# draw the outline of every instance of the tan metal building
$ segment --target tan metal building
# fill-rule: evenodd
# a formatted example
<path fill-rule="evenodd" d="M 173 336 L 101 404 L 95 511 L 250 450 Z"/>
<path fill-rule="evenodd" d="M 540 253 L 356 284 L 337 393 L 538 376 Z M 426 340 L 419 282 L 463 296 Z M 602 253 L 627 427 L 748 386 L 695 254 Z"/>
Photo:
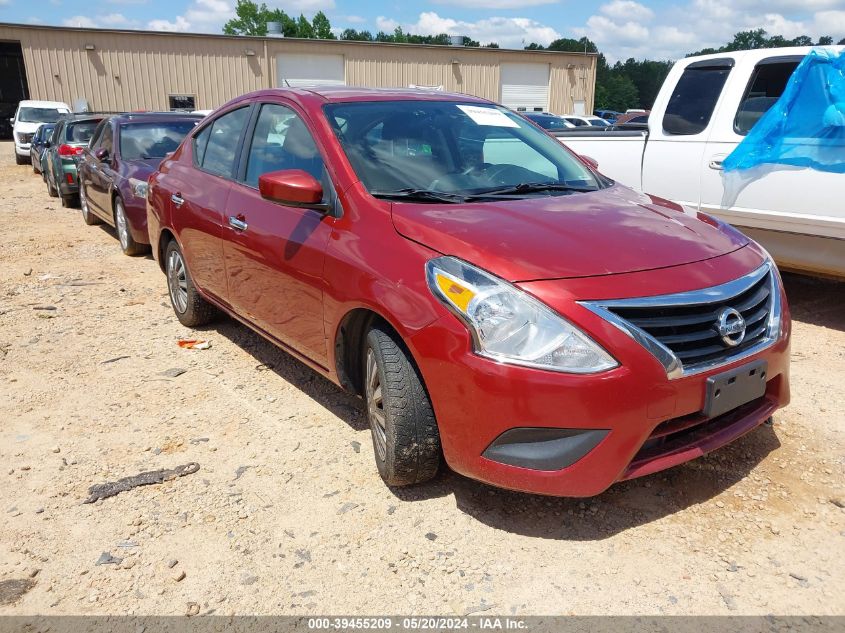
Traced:
<path fill-rule="evenodd" d="M 330 83 L 372 87 L 426 86 L 484 97 L 516 109 L 543 110 L 559 113 L 592 112 L 597 61 L 594 54 L 342 41 L 69 28 L 0 24 L 0 44 L 14 51 L 19 44 L 29 99 L 59 100 L 72 104 L 85 100 L 89 110 L 163 110 L 179 108 L 212 109 L 241 94 L 258 89 L 319 83 Z"/>

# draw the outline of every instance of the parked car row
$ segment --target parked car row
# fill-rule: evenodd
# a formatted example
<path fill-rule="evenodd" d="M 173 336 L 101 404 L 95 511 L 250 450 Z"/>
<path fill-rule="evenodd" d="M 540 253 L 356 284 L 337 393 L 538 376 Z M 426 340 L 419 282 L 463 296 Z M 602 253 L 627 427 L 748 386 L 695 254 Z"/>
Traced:
<path fill-rule="evenodd" d="M 83 219 L 115 223 L 125 253 L 148 244 L 165 277 L 174 314 L 185 327 L 204 326 L 222 313 L 239 320 L 316 371 L 364 400 L 378 472 L 391 487 L 419 483 L 434 477 L 443 462 L 461 474 L 505 488 L 552 495 L 597 495 L 615 482 L 659 471 L 723 446 L 760 425 L 788 402 L 789 314 L 778 271 L 763 248 L 725 223 L 615 183 L 527 119 L 491 102 L 461 94 L 326 86 L 262 91 L 238 97 L 202 119 L 183 115 L 118 115 L 102 119 L 79 159 L 79 181 Z"/>

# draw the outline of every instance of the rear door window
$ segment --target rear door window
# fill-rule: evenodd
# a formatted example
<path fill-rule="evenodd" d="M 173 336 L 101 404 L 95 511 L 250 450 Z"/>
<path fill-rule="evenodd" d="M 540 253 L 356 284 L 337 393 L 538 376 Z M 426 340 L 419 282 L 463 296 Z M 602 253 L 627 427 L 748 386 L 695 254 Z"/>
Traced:
<path fill-rule="evenodd" d="M 734 129 L 736 133 L 745 136 L 762 116 L 768 111 L 781 96 L 790 78 L 800 62 L 801 57 L 784 59 L 783 61 L 774 61 L 761 63 L 755 68 L 737 111 L 734 123 Z"/>
<path fill-rule="evenodd" d="M 699 134 L 707 128 L 720 95 L 733 65 L 733 59 L 715 59 L 690 64 L 683 72 L 670 97 L 663 120 L 663 129 L 666 134 L 682 136 Z"/>
<path fill-rule="evenodd" d="M 199 165 L 205 170 L 213 174 L 229 178 L 233 177 L 233 174 L 241 136 L 249 117 L 250 108 L 244 107 L 225 114 L 219 117 L 199 134 L 196 140 L 200 141 L 204 134 L 208 134 L 205 148 L 197 158 Z"/>

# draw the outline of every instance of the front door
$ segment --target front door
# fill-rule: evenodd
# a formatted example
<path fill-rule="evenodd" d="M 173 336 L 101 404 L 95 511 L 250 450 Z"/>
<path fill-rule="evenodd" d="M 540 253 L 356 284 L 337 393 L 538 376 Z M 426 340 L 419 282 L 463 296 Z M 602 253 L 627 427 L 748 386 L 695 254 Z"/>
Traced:
<path fill-rule="evenodd" d="M 326 249 L 334 219 L 319 211 L 288 206 L 264 199 L 258 191 L 258 179 L 261 174 L 288 169 L 302 169 L 323 182 L 326 189 L 328 182 L 321 155 L 302 118 L 290 108 L 280 104 L 264 103 L 260 107 L 251 137 L 245 140 L 246 163 L 239 180 L 233 185 L 228 198 L 224 222 L 224 250 L 231 303 L 237 312 L 277 339 L 318 363 L 325 364 L 328 358 L 323 315 L 323 267 Z"/>

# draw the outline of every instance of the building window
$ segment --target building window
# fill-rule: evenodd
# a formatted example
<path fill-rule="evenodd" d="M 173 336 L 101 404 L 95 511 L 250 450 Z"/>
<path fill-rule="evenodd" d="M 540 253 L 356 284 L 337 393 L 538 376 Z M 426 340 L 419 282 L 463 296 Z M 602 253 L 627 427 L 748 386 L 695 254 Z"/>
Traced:
<path fill-rule="evenodd" d="M 168 95 L 168 102 L 170 111 L 174 111 L 191 112 L 196 110 L 195 99 L 195 95 Z"/>

